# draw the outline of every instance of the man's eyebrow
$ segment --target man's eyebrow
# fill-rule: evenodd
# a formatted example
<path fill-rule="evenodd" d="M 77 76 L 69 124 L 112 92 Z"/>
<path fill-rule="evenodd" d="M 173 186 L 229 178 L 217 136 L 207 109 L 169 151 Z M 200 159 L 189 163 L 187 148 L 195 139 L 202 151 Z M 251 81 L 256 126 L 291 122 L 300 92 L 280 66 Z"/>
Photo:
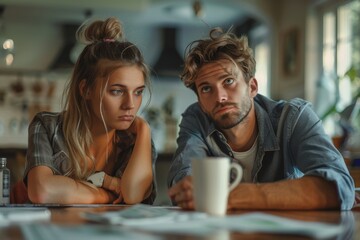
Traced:
<path fill-rule="evenodd" d="M 217 80 L 222 80 L 229 77 L 235 77 L 233 73 L 229 73 L 227 72 L 217 77 Z M 208 82 L 209 81 L 205 80 L 201 82 L 198 86 L 205 85 L 203 84 L 208 84 Z"/>
<path fill-rule="evenodd" d="M 222 79 L 230 77 L 234 77 L 234 74 L 232 73 L 226 73 L 228 72 L 225 73 L 217 78 L 219 79 L 217 80 L 222 80 Z"/>

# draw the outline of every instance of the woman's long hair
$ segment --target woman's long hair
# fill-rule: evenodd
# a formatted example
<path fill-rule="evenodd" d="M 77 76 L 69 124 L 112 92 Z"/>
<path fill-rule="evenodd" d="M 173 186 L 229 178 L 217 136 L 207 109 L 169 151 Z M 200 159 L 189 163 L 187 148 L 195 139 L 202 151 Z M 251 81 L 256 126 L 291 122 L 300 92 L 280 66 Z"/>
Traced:
<path fill-rule="evenodd" d="M 145 63 L 141 52 L 134 44 L 125 40 L 123 34 L 123 29 L 121 23 L 115 18 L 109 18 L 104 21 L 94 21 L 90 25 L 84 24 L 78 29 L 76 36 L 79 41 L 87 44 L 80 55 L 74 67 L 72 75 L 64 90 L 63 98 L 65 99 L 64 106 L 64 113 L 63 132 L 68 150 L 70 162 L 70 170 L 65 174 L 76 179 L 84 179 L 91 174 L 95 166 L 95 162 L 93 157 L 90 152 L 90 147 L 93 141 L 92 135 L 90 129 L 93 110 L 90 109 L 86 99 L 86 93 L 90 90 L 94 89 L 96 80 L 101 78 L 106 79 L 101 91 L 104 91 L 108 80 L 111 73 L 119 67 L 124 66 L 137 66 L 142 70 L 147 88 L 150 90 L 149 73 L 149 69 Z M 93 165 L 91 170 L 89 170 L 88 159 L 93 160 Z M 81 82 L 85 81 L 85 86 L 81 89 Z M 104 121 L 105 130 L 106 125 Z"/>

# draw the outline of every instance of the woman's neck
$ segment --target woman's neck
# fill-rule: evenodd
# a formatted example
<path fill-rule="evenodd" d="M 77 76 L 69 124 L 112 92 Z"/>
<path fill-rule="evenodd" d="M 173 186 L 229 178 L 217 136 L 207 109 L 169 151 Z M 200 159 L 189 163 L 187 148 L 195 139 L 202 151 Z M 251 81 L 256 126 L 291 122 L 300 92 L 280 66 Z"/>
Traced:
<path fill-rule="evenodd" d="M 99 171 L 104 169 L 104 168 L 108 162 L 108 161 L 113 158 L 115 153 L 114 152 L 115 148 L 114 147 L 115 130 L 107 133 L 105 132 L 101 134 L 93 135 L 93 142 L 90 148 L 91 153 L 94 158 L 95 162 L 95 170 Z"/>

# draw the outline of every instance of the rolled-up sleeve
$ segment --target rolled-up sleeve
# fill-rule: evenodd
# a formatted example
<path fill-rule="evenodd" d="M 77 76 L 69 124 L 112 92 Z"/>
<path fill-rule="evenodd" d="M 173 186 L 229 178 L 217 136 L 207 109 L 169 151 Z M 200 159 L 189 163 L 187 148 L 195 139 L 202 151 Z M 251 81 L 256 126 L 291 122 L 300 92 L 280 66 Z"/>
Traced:
<path fill-rule="evenodd" d="M 53 159 L 54 161 L 54 153 L 48 133 L 41 118 L 39 114 L 34 117 L 34 118 L 30 124 L 28 130 L 28 146 L 26 158 L 26 165 L 24 173 L 24 180 L 26 184 L 27 175 L 30 169 L 37 166 L 47 166 L 53 170 L 54 172 L 58 172 L 58 170 L 54 168 Z M 60 153 L 58 157 L 61 158 L 62 154 Z"/>
<path fill-rule="evenodd" d="M 198 157 L 204 157 L 209 155 L 208 151 L 208 147 L 205 141 L 205 138 L 202 131 L 203 125 L 200 123 L 201 119 L 199 119 L 196 113 L 188 109 L 182 116 L 182 120 L 180 124 L 180 128 L 179 135 L 177 139 L 177 143 L 178 147 L 173 157 L 173 160 L 169 171 L 168 178 L 168 187 L 172 186 L 186 176 L 191 174 L 191 158 Z"/>
<path fill-rule="evenodd" d="M 339 198 L 341 205 L 341 210 L 348 210 L 352 208 L 355 199 L 354 182 L 350 175 L 343 158 L 341 154 L 334 146 L 330 138 L 324 131 L 321 121 L 309 105 L 301 109 L 299 117 L 294 125 L 293 133 L 289 142 L 292 154 L 295 161 L 294 165 L 298 167 L 300 171 L 307 175 L 318 176 L 335 183 L 337 188 Z"/>

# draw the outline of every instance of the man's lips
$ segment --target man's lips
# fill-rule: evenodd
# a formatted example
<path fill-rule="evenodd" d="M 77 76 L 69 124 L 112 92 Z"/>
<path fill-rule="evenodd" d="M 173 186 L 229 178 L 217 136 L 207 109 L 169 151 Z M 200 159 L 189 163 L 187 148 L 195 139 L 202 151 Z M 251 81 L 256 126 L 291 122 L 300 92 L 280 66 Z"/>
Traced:
<path fill-rule="evenodd" d="M 121 115 L 123 116 L 119 116 L 118 119 L 124 121 L 133 121 L 134 117 L 133 115 Z"/>
<path fill-rule="evenodd" d="M 227 112 L 229 110 L 234 108 L 234 106 L 222 106 L 224 107 L 217 108 L 214 112 L 215 115 L 218 114 L 225 112 Z"/>

